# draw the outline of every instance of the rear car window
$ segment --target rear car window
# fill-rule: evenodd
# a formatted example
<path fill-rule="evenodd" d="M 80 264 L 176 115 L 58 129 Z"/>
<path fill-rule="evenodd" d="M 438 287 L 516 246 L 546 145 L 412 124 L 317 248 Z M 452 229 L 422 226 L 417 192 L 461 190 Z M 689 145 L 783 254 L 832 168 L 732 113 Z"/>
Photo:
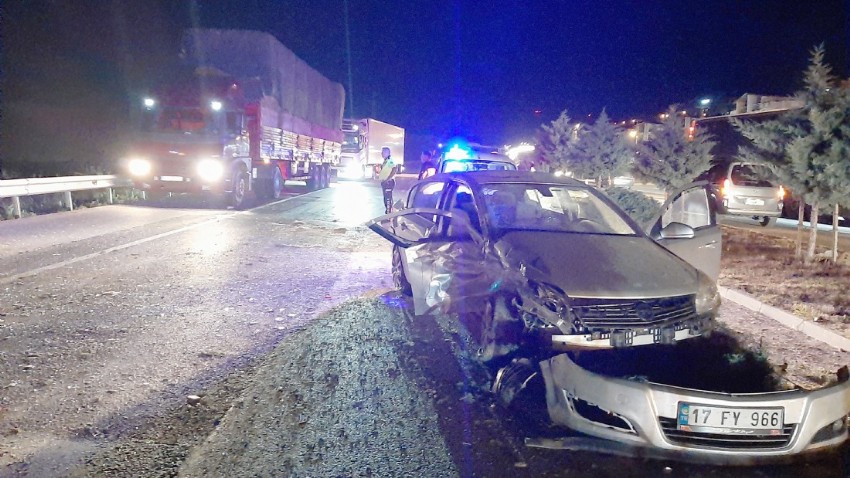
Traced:
<path fill-rule="evenodd" d="M 770 169 L 765 166 L 754 164 L 733 164 L 730 175 L 731 182 L 735 185 L 757 187 L 774 187 L 771 181 L 772 175 Z"/>

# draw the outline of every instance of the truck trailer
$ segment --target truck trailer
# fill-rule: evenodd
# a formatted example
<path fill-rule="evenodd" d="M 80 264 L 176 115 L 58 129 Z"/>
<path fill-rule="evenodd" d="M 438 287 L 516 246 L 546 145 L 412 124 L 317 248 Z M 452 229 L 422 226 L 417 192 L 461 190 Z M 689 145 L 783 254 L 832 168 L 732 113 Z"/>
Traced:
<path fill-rule="evenodd" d="M 156 195 L 171 193 L 211 193 L 227 199 L 229 205 L 239 208 L 251 190 L 262 198 L 279 198 L 286 180 L 304 180 L 310 190 L 329 187 L 333 168 L 339 164 L 343 137 L 342 122 L 345 92 L 341 85 L 328 79 L 305 63 L 270 34 L 253 31 L 209 29 L 189 29 L 183 34 L 181 56 L 186 72 L 176 73 L 165 83 L 139 97 L 139 133 L 125 164 L 137 187 Z"/>
<path fill-rule="evenodd" d="M 353 179 L 373 178 L 377 167 L 384 162 L 380 152 L 384 146 L 390 148 L 391 156 L 398 164 L 403 164 L 405 130 L 398 126 L 370 118 L 361 119 L 344 119 L 342 128 L 344 136 L 338 174 L 339 178 Z"/>

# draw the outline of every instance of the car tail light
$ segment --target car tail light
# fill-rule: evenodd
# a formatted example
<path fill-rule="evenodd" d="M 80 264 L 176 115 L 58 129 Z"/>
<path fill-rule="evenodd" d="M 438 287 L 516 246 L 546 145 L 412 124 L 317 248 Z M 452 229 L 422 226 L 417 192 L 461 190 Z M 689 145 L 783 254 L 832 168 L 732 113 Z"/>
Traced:
<path fill-rule="evenodd" d="M 781 199 L 779 200 L 784 199 L 786 192 L 783 186 L 780 185 L 778 189 L 778 198 Z"/>
<path fill-rule="evenodd" d="M 724 180 L 720 189 L 720 194 L 722 195 L 726 195 L 726 193 L 727 189 L 734 185 L 733 184 L 731 180 L 732 179 L 726 179 Z"/>

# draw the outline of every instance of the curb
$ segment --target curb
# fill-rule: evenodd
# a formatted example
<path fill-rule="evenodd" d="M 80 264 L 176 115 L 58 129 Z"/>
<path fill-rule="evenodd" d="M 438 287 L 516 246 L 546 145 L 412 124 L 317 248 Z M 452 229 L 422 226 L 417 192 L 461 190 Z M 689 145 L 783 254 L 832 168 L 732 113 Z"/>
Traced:
<path fill-rule="evenodd" d="M 729 300 L 749 309 L 764 315 L 791 329 L 799 331 L 810 337 L 843 351 L 850 351 L 850 339 L 836 333 L 812 322 L 780 309 L 763 303 L 746 293 L 724 287 L 718 286 L 721 297 Z"/>

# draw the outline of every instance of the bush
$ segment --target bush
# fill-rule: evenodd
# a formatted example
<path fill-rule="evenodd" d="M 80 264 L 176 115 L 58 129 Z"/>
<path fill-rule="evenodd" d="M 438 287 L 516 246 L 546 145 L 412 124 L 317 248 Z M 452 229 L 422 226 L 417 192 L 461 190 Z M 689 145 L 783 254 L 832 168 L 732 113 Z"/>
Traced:
<path fill-rule="evenodd" d="M 653 199 L 638 191 L 628 190 L 623 188 L 613 187 L 605 190 L 606 195 L 630 216 L 634 220 L 639 224 L 643 225 L 655 218 L 660 213 L 660 204 Z"/>

